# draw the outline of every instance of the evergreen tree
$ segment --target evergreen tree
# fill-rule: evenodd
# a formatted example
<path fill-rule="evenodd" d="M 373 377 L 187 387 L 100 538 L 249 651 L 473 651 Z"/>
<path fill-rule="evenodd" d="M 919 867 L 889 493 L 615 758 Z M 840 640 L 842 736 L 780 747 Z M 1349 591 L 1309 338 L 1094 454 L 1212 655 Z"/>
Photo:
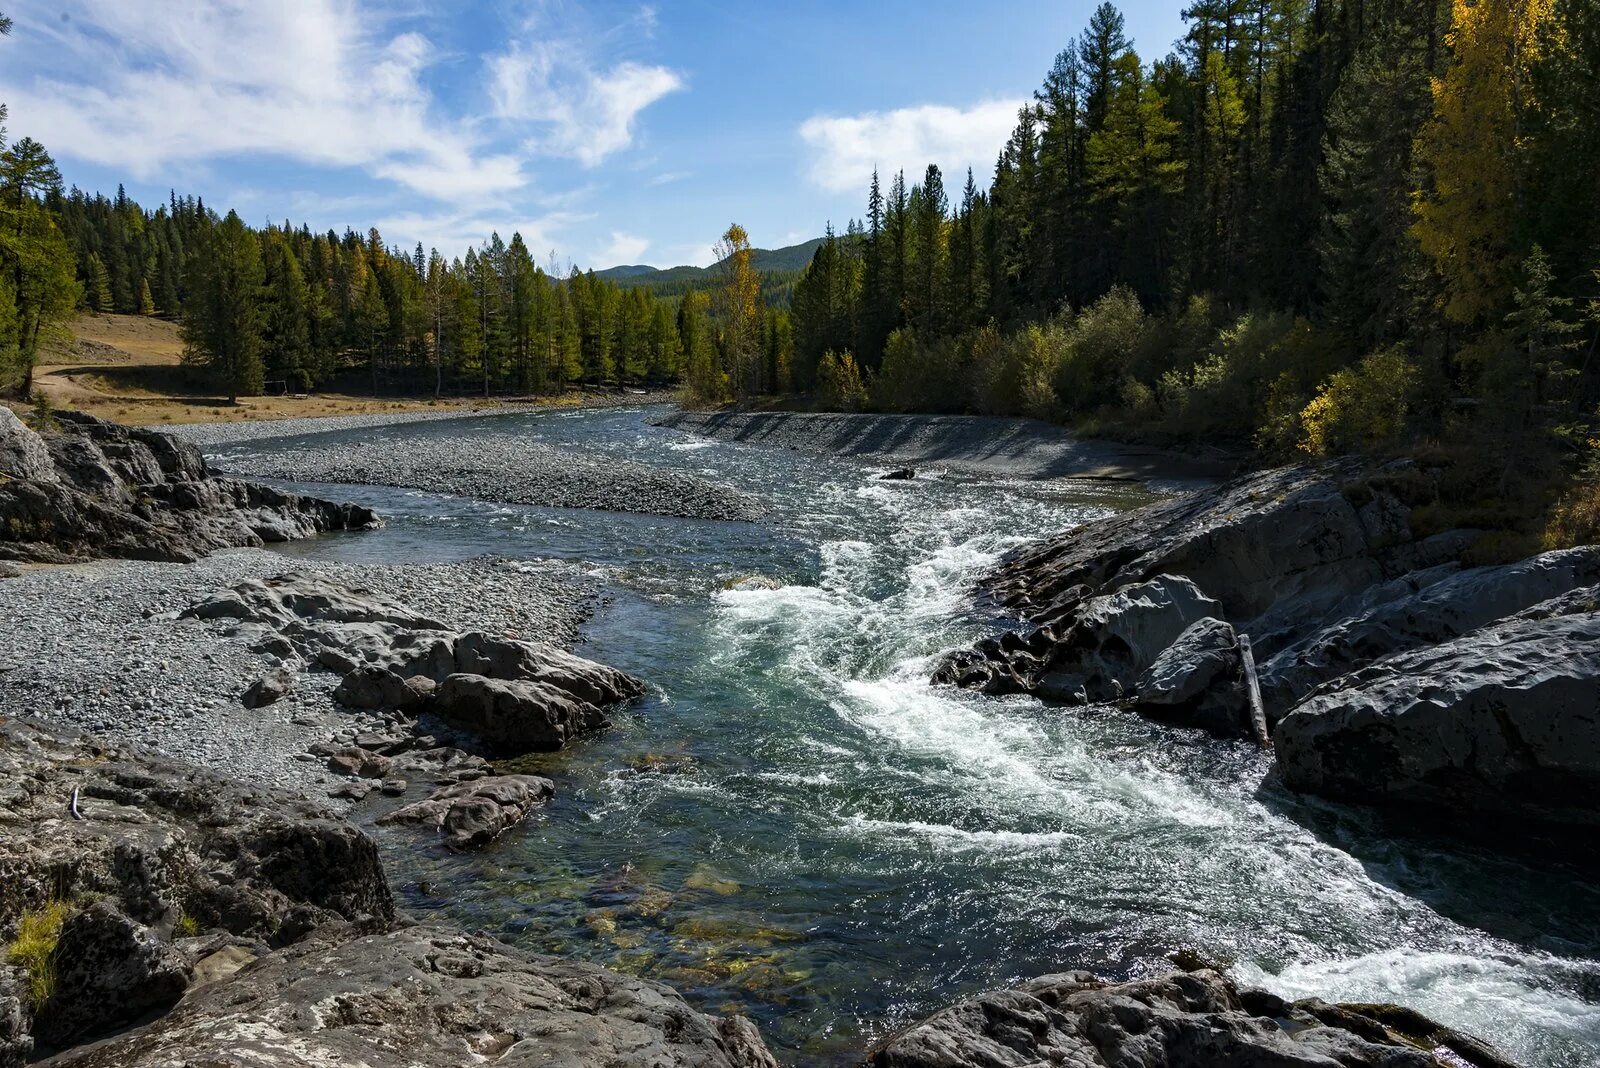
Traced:
<path fill-rule="evenodd" d="M 183 324 L 185 362 L 204 368 L 215 384 L 227 392 L 231 404 L 241 395 L 260 394 L 263 381 L 263 347 L 260 298 L 264 275 L 257 238 L 232 211 L 204 234 L 192 264 L 189 285 L 191 298 Z"/>

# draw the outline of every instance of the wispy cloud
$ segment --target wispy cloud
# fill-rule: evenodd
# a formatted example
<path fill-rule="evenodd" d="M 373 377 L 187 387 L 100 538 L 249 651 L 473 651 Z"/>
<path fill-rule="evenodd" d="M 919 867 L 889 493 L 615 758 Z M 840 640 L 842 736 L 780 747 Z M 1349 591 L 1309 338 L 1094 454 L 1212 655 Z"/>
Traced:
<path fill-rule="evenodd" d="M 592 167 L 635 142 L 643 109 L 685 85 L 679 73 L 629 58 L 623 44 L 647 37 L 655 14 L 645 8 L 613 26 L 580 33 L 551 24 L 513 26 L 508 49 L 464 58 L 483 80 L 464 91 L 441 74 L 462 68 L 461 55 L 444 55 L 429 37 L 378 0 L 274 0 L 268 3 L 173 4 L 162 0 L 4 0 L 4 9 L 18 21 L 0 70 L 0 98 L 10 103 L 13 133 L 37 136 L 58 156 L 104 166 L 142 180 L 191 188 L 196 173 L 224 162 L 309 167 L 364 189 L 367 199 L 340 196 L 338 207 L 396 237 L 452 250 L 520 225 L 532 248 L 549 248 L 561 227 L 581 218 L 592 188 L 572 181 L 570 159 Z M 257 202 L 268 213 L 289 209 L 304 196 L 280 194 L 277 203 Z M 265 189 L 263 181 L 246 175 L 244 185 Z"/>
<path fill-rule="evenodd" d="M 967 108 L 930 105 L 844 116 L 816 115 L 802 123 L 798 134 L 812 152 L 808 175 L 814 183 L 829 191 L 848 192 L 864 190 L 875 165 L 885 176 L 903 168 L 911 179 L 922 172 L 928 163 L 936 163 L 948 174 L 956 174 L 970 166 L 981 176 L 990 170 L 1014 127 L 1023 99 L 1000 99 L 979 103 Z"/>
<path fill-rule="evenodd" d="M 668 68 L 625 61 L 602 71 L 590 66 L 580 51 L 568 47 L 565 41 L 527 41 L 514 45 L 510 51 L 489 60 L 495 114 L 499 119 L 536 124 L 540 131 L 528 143 L 538 150 L 575 159 L 591 168 L 632 143 L 638 114 L 661 98 L 684 87 L 683 77 Z"/>
<path fill-rule="evenodd" d="M 637 264 L 650 246 L 650 240 L 636 235 L 619 231 L 611 231 L 610 243 L 598 253 L 597 262 L 609 266 Z"/>

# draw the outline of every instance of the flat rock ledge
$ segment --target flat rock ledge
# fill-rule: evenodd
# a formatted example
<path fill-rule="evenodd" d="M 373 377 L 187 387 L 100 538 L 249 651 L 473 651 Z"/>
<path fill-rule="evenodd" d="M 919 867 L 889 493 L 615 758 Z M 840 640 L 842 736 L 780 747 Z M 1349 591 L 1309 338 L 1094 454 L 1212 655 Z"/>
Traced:
<path fill-rule="evenodd" d="M 661 1068 L 777 1068 L 753 1024 L 741 1017 L 721 1018 L 698 1014 L 670 988 L 589 965 L 526 953 L 487 938 L 434 927 L 414 927 L 348 941 L 317 937 L 258 962 L 227 981 L 197 992 L 171 1013 L 143 1029 L 49 1060 L 51 1068 L 168 1068 L 173 1065 L 227 1066 L 231 1068 L 330 1068 L 353 1065 L 435 1068 L 484 1064 L 573 1068 L 644 1064 Z"/>
<path fill-rule="evenodd" d="M 1593 651 L 1600 634 L 1600 546 L 1549 552 L 1506 565 L 1468 566 L 1462 558 L 1475 533 L 1454 530 L 1425 537 L 1413 531 L 1413 507 L 1430 499 L 1429 475 L 1408 462 L 1375 466 L 1348 461 L 1265 471 L 1045 539 L 1008 559 L 981 584 L 985 595 L 1022 619 L 1022 625 L 948 656 L 933 680 L 996 694 L 1023 693 L 1066 705 L 1119 704 L 1162 723 L 1253 739 L 1274 749 L 1285 785 L 1341 801 L 1481 813 L 1566 827 L 1600 827 L 1600 660 Z M 1466 834 L 1473 821 L 1452 821 Z"/>
<path fill-rule="evenodd" d="M 866 1059 L 870 1068 L 1030 1068 L 1041 1065 L 1069 1065 L 1078 1068 L 1394 1068 L 1511 1068 L 1510 1063 L 1488 1045 L 1397 1006 L 1335 1005 L 1313 999 L 1291 1003 L 1264 991 L 1241 990 L 1218 972 L 1202 970 L 1119 984 L 1104 982 L 1085 972 L 1044 976 L 1011 989 L 984 994 L 953 1006 L 882 1041 Z"/>
<path fill-rule="evenodd" d="M 366 834 L 317 805 L 279 793 L 243 789 L 201 769 L 0 718 L 0 947 L 0 1068 L 35 1064 L 129 1068 L 183 1065 L 240 1068 L 329 1068 L 360 1064 L 428 1068 L 482 1064 L 592 1066 L 644 1064 L 690 1068 L 777 1068 L 749 1020 L 701 1015 L 666 987 L 596 967 L 518 951 L 489 938 L 397 920 L 376 849 Z M 17 948 L 46 912 L 57 917 L 53 943 L 31 957 L 53 976 L 40 997 L 39 972 Z"/>
<path fill-rule="evenodd" d="M 328 531 L 370 528 L 380 521 L 370 510 L 211 475 L 195 446 L 158 432 L 121 426 L 78 413 L 59 413 L 55 427 L 41 434 L 28 427 L 11 411 L 0 406 L 0 559 L 61 564 L 103 557 L 190 562 L 221 549 L 300 539 Z"/>

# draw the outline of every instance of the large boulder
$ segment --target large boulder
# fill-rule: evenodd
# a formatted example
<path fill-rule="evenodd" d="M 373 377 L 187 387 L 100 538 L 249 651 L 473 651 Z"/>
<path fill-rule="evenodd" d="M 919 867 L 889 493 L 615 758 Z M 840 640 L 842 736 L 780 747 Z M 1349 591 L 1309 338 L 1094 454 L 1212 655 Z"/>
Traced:
<path fill-rule="evenodd" d="M 1587 587 L 1441 644 L 1400 653 L 1326 683 L 1293 708 L 1275 727 L 1274 741 L 1283 780 L 1290 787 L 1345 801 L 1423 806 L 1590 827 L 1600 825 L 1600 587 Z"/>
<path fill-rule="evenodd" d="M 491 939 L 430 927 L 415 927 L 340 943 L 315 937 L 190 994 L 178 1008 L 144 1028 L 54 1058 L 51 1068 L 168 1068 L 173 1065 L 227 1065 L 236 1068 L 325 1068 L 332 1065 L 462 1065 L 491 1063 L 508 1068 L 608 1068 L 619 1065 L 649 1065 L 655 1068 L 777 1068 L 751 1022 L 741 1017 L 714 1017 L 697 1012 L 670 988 L 587 964 L 567 962 L 514 949 Z"/>
<path fill-rule="evenodd" d="M 102 900 L 71 916 L 64 924 L 57 944 L 54 992 L 33 1021 L 33 1034 L 47 1045 L 63 1047 L 134 1021 L 150 1012 L 165 1010 L 180 1000 L 188 985 L 191 965 L 169 941 L 121 913 L 115 905 Z"/>
<path fill-rule="evenodd" d="M 557 686 L 541 681 L 491 678 L 475 674 L 459 673 L 448 676 L 438 688 L 429 710 L 452 725 L 476 735 L 494 752 L 513 754 L 556 750 L 583 734 L 604 728 L 609 723 L 602 709 Z"/>
<path fill-rule="evenodd" d="M 1083 601 L 1064 619 L 1025 638 L 1019 648 L 1003 640 L 978 646 L 974 654 L 953 657 L 935 677 L 935 682 L 951 682 L 993 693 L 1020 691 L 1067 703 L 1079 704 L 1119 700 L 1130 695 L 1139 676 L 1196 621 L 1221 614 L 1221 606 L 1186 578 L 1164 575 Z"/>
<path fill-rule="evenodd" d="M 1417 1014 L 1390 1006 L 1337 1006 L 1314 1000 L 1290 1003 L 1266 992 L 1241 990 L 1216 971 L 1200 971 L 1116 984 L 1079 972 L 1047 976 L 963 1001 L 884 1040 L 867 1057 L 870 1068 L 1031 1068 L 1048 1064 L 1083 1068 L 1496 1068 L 1511 1066 L 1487 1044 L 1438 1025 Z"/>
<path fill-rule="evenodd" d="M 1415 591 L 1392 590 L 1355 611 L 1335 613 L 1334 621 L 1277 651 L 1261 668 L 1262 694 L 1272 720 L 1318 685 L 1387 656 L 1449 640 L 1568 592 L 1600 583 L 1600 547 L 1588 546 L 1544 553 L 1515 563 L 1481 567 L 1422 577 Z"/>
<path fill-rule="evenodd" d="M 7 479 L 51 483 L 59 481 L 50 450 L 40 435 L 28 427 L 11 409 L 0 405 L 0 476 Z"/>
<path fill-rule="evenodd" d="M 330 530 L 361 529 L 377 525 L 376 515 L 363 507 L 330 502 L 246 482 L 212 477 L 195 447 L 152 431 L 123 427 L 74 412 L 58 414 L 58 427 L 42 435 L 28 429 L 8 409 L 0 418 L 0 558 L 62 563 L 105 556 L 188 562 L 220 549 L 299 539 Z"/>
<path fill-rule="evenodd" d="M 1141 674 L 1135 686 L 1135 709 L 1144 715 L 1172 723 L 1203 728 L 1221 734 L 1246 733 L 1249 729 L 1248 700 L 1242 689 L 1242 660 L 1237 633 L 1228 622 L 1209 616 L 1192 624 Z"/>

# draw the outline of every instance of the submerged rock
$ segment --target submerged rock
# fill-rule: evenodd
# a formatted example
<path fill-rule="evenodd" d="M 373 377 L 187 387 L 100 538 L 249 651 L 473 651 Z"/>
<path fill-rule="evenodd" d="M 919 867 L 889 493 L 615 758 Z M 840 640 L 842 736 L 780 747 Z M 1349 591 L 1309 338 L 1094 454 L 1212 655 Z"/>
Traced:
<path fill-rule="evenodd" d="M 379 824 L 422 824 L 431 826 L 445 836 L 448 845 L 457 849 L 474 848 L 485 844 L 524 819 L 535 808 L 554 795 L 554 787 L 550 780 L 536 776 L 513 774 L 496 776 L 445 787 L 425 799 L 403 807 L 380 818 Z"/>
<path fill-rule="evenodd" d="M 753 1024 L 743 1017 L 715 1017 L 696 1012 L 668 987 L 591 966 L 523 952 L 488 938 L 431 927 L 415 927 L 340 943 L 320 937 L 275 954 L 191 995 L 177 1009 L 144 1028 L 55 1058 L 55 1068 L 164 1068 L 177 1064 L 218 1064 L 283 1068 L 325 1068 L 332 1065 L 494 1065 L 606 1068 L 617 1065 L 650 1065 L 656 1068 L 777 1068 Z"/>
<path fill-rule="evenodd" d="M 1199 971 L 1117 984 L 1104 982 L 1083 971 L 1053 975 L 963 1001 L 884 1040 L 870 1053 L 866 1063 L 874 1068 L 1012 1068 L 1057 1064 L 1088 1068 L 1513 1068 L 1499 1054 L 1482 1042 L 1440 1026 L 1419 1015 L 1389 1006 L 1336 1006 L 1315 1000 L 1290 1003 L 1266 992 L 1243 990 L 1215 971 Z"/>
<path fill-rule="evenodd" d="M 211 476 L 195 447 L 153 431 L 124 427 L 78 413 L 60 413 L 57 428 L 42 435 L 28 428 L 8 410 L 0 418 L 0 556 L 26 561 L 65 562 L 106 556 L 188 562 L 217 550 L 304 538 L 323 531 L 368 528 L 379 523 L 369 509 L 280 491 L 260 485 Z"/>
<path fill-rule="evenodd" d="M 1297 705 L 1276 725 L 1274 741 L 1284 782 L 1291 787 L 1346 801 L 1430 806 L 1588 827 L 1600 826 L 1600 587 L 1587 587 L 1449 641 L 1391 656 L 1327 683 Z"/>

